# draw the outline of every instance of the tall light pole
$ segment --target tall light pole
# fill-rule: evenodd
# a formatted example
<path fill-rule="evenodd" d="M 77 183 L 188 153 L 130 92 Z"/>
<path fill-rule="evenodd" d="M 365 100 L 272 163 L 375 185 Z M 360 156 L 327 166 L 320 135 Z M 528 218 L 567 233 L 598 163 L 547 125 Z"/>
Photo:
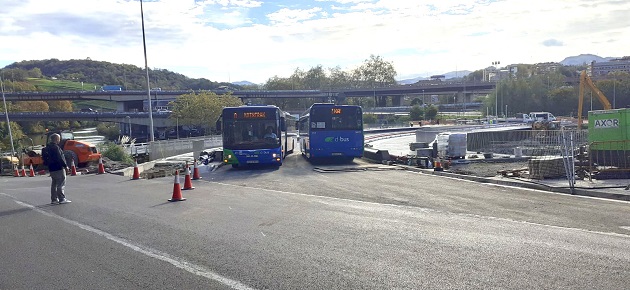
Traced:
<path fill-rule="evenodd" d="M 131 127 L 130 116 L 128 115 L 127 114 L 126 118 L 128 122 L 129 132 L 129 137 L 131 141 L 132 135 L 132 131 Z"/>
<path fill-rule="evenodd" d="M 499 77 L 498 68 L 499 67 L 495 67 L 495 86 L 496 90 L 495 101 L 495 114 L 497 117 L 498 119 L 498 83 Z M 496 61 L 491 63 L 494 67 L 495 65 L 498 66 L 500 63 L 500 61 Z"/>
<path fill-rule="evenodd" d="M 425 91 L 423 88 L 422 93 L 423 107 L 426 106 L 425 97 Z"/>
<path fill-rule="evenodd" d="M 13 138 L 9 119 L 8 112 L 8 108 L 6 102 L 4 90 L 4 85 L 1 74 L 0 75 L 0 89 L 2 96 L 5 111 L 5 115 L 10 139 L 12 153 L 11 157 L 15 157 L 16 154 L 13 142 Z"/>
<path fill-rule="evenodd" d="M 150 131 L 150 141 L 153 142 L 154 140 L 154 125 L 152 113 L 152 104 L 150 92 L 150 87 L 149 74 L 147 56 L 146 48 L 145 31 L 144 25 L 143 8 L 143 2 L 144 1 L 140 0 L 141 8 L 142 31 L 143 39 L 144 56 L 145 62 L 146 77 L 147 87 L 147 93 L 149 105 L 149 109 Z"/>

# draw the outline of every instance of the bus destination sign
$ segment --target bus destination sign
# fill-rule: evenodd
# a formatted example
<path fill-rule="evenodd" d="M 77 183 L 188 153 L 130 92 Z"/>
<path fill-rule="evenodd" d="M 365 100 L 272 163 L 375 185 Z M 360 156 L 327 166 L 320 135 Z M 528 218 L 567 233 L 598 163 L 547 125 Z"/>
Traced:
<path fill-rule="evenodd" d="M 266 118 L 266 112 L 262 111 L 263 112 L 244 112 L 243 115 L 244 118 L 250 118 L 254 119 L 259 118 Z"/>
<path fill-rule="evenodd" d="M 342 109 L 340 108 L 332 108 L 332 114 L 342 114 Z"/>

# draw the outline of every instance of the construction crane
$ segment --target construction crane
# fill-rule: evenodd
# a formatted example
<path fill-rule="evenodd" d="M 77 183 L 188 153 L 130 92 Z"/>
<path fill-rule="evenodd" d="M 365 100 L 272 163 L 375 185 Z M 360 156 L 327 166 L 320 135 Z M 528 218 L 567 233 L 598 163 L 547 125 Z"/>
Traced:
<path fill-rule="evenodd" d="M 603 93 L 596 87 L 590 77 L 587 74 L 585 69 L 580 76 L 579 98 L 578 107 L 578 129 L 581 129 L 582 125 L 582 114 L 584 94 L 585 86 L 588 86 L 596 95 L 602 104 L 605 110 L 609 110 L 613 108 L 610 103 Z"/>

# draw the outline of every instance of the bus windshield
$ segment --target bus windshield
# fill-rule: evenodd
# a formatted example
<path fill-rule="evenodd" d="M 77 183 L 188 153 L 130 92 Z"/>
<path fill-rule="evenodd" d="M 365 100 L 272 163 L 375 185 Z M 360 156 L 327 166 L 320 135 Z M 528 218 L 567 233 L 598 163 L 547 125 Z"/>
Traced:
<path fill-rule="evenodd" d="M 337 107 L 324 106 L 320 107 L 313 107 L 310 113 L 311 130 L 362 130 L 362 113 L 360 107 Z"/>
<path fill-rule="evenodd" d="M 278 134 L 277 125 L 275 120 L 241 120 L 227 119 L 224 124 L 224 147 L 235 149 L 250 149 L 254 148 L 259 149 L 268 149 L 280 147 L 280 138 L 278 138 Z"/>

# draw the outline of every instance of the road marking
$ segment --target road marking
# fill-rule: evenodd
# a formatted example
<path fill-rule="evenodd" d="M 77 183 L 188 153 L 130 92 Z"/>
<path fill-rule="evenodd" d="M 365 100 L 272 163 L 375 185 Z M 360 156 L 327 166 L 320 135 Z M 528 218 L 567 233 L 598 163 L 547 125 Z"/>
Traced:
<path fill-rule="evenodd" d="M 261 233 L 265 238 L 266 236 L 262 231 Z"/>
<path fill-rule="evenodd" d="M 167 253 L 126 240 L 92 227 L 38 208 L 32 205 L 19 201 L 13 200 L 18 204 L 47 216 L 59 219 L 69 224 L 106 238 L 112 241 L 129 248 L 137 252 L 145 255 L 168 263 L 174 266 L 190 273 L 216 281 L 233 289 L 244 290 L 254 289 L 242 283 L 220 275 L 200 265 L 195 264 L 180 258 L 172 256 Z M 5 193 L 0 193 L 2 195 L 13 198 Z"/>
<path fill-rule="evenodd" d="M 621 229 L 628 230 L 630 231 L 630 226 L 620 226 Z"/>

